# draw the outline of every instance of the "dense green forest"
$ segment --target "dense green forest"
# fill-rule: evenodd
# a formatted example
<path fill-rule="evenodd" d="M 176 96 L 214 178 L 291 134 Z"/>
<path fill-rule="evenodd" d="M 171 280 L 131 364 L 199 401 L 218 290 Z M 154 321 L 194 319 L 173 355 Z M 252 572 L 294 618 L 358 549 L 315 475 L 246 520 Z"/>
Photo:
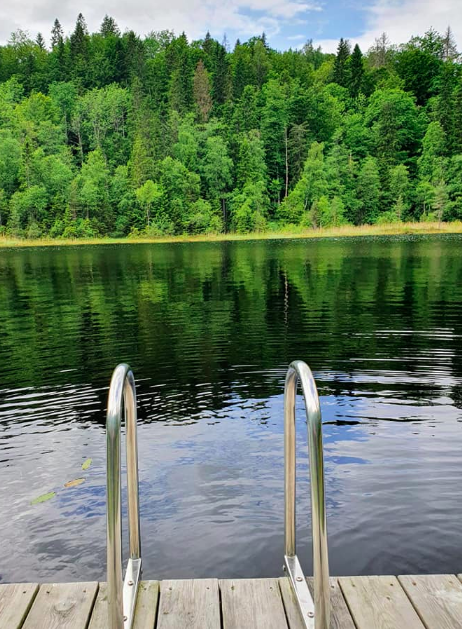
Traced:
<path fill-rule="evenodd" d="M 392 45 L 384 34 L 367 53 L 341 39 L 336 54 L 326 54 L 309 42 L 301 49 L 279 52 L 271 48 L 264 35 L 231 46 L 210 37 L 191 42 L 169 31 L 153 32 L 142 39 L 130 30 L 122 34 L 114 20 L 106 15 L 99 32 L 90 34 L 81 14 L 71 35 L 66 37 L 58 20 L 53 24 L 50 48 L 40 33 L 34 42 L 23 30 L 13 33 L 9 42 L 0 48 L 0 235 L 72 237 L 215 233 L 226 231 L 249 232 L 295 225 L 318 227 L 410 220 L 462 220 L 462 64 L 449 27 L 443 35 L 433 30 L 404 44 Z"/>

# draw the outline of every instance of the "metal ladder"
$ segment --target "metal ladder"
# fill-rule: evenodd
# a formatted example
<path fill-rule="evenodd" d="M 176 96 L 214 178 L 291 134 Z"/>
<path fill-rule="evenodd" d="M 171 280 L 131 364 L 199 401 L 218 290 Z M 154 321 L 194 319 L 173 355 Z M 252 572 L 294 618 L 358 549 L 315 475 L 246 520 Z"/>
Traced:
<path fill-rule="evenodd" d="M 315 381 L 309 368 L 303 361 L 295 361 L 289 366 L 285 382 L 284 399 L 285 489 L 285 543 L 284 566 L 289 578 L 306 629 L 328 629 L 330 618 L 330 594 L 325 499 L 321 411 Z M 109 391 L 106 426 L 107 430 L 107 581 L 108 629 L 131 629 L 132 625 L 141 570 L 141 546 L 140 542 L 136 391 L 133 373 L 127 364 L 119 364 L 113 372 Z M 295 407 L 298 381 L 300 381 L 306 408 L 311 485 L 314 581 L 314 603 L 296 553 L 296 450 Z M 124 581 L 122 581 L 121 474 L 121 431 L 122 407 L 125 411 L 127 462 L 129 535 L 129 558 Z"/>
<path fill-rule="evenodd" d="M 285 545 L 284 568 L 287 573 L 300 610 L 304 625 L 308 629 L 328 629 L 330 621 L 330 592 L 325 499 L 321 410 L 315 380 L 309 367 L 303 361 L 294 361 L 289 366 L 285 381 L 284 400 L 284 439 L 285 461 Z M 295 410 L 297 386 L 300 381 L 306 409 L 310 474 L 312 522 L 314 589 L 314 603 L 296 553 L 296 447 Z"/>
<path fill-rule="evenodd" d="M 113 372 L 109 391 L 106 423 L 107 439 L 107 581 L 108 625 L 109 629 L 131 629 L 132 625 L 141 570 L 141 554 L 139 512 L 139 493 L 138 472 L 136 391 L 133 373 L 127 364 L 119 364 Z M 129 533 L 129 558 L 124 581 L 122 581 L 122 547 L 121 502 L 121 430 L 122 408 L 124 408 L 126 435 L 128 505 Z"/>

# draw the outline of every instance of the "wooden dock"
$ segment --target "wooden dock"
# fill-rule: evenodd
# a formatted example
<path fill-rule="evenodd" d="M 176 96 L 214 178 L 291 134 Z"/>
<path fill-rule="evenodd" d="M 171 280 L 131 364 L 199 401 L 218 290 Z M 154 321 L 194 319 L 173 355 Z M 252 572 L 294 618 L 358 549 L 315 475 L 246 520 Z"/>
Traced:
<path fill-rule="evenodd" d="M 303 629 L 299 612 L 286 577 L 278 579 L 246 579 L 228 580 L 210 579 L 155 581 L 142 581 L 139 590 L 133 629 Z M 376 576 L 331 578 L 331 629 L 462 629 L 462 575 L 430 575 L 426 576 Z M 0 629 L 107 629 L 106 587 L 104 583 L 89 582 L 61 584 L 14 584 L 0 585 Z M 312 578 L 307 582 L 312 588 Z"/>

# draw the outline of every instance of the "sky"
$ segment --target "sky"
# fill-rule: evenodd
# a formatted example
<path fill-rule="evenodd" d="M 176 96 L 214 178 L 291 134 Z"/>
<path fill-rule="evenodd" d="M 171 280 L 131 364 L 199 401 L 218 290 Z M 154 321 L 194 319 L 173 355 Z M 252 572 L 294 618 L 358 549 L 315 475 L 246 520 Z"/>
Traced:
<path fill-rule="evenodd" d="M 460 49 L 462 48 L 462 0 L 224 0 L 84 0 L 4 0 L 0 4 L 0 42 L 5 43 L 12 32 L 20 28 L 29 32 L 33 38 L 40 31 L 48 41 L 54 18 L 59 19 L 66 33 L 70 33 L 73 29 L 78 12 L 82 12 L 91 31 L 98 29 L 104 15 L 108 13 L 115 18 L 121 30 L 132 29 L 142 36 L 153 30 L 171 29 L 178 33 L 185 31 L 190 39 L 202 38 L 208 29 L 213 37 L 221 41 L 225 34 L 232 47 L 238 36 L 242 41 L 265 32 L 272 47 L 280 50 L 299 47 L 310 38 L 326 52 L 335 52 L 340 36 L 349 39 L 352 45 L 358 43 L 365 52 L 382 32 L 386 32 L 393 44 L 403 43 L 414 35 L 422 34 L 431 27 L 443 33 L 449 24 Z"/>

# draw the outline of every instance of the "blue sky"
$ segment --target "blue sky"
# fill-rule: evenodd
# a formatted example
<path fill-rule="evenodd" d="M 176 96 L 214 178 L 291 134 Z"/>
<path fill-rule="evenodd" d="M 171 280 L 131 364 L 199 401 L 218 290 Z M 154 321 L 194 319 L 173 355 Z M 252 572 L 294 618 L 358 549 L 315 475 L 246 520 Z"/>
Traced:
<path fill-rule="evenodd" d="M 393 43 L 402 43 L 415 34 L 422 34 L 431 27 L 443 32 L 450 23 L 457 42 L 462 48 L 462 0 L 340 0 L 128 0 L 34 0 L 11 0 L 0 4 L 0 42 L 7 41 L 10 33 L 18 28 L 26 30 L 34 37 L 40 31 L 48 39 L 53 20 L 58 17 L 67 33 L 72 31 L 78 11 L 83 13 L 91 30 L 97 30 L 105 13 L 112 15 L 123 30 L 130 28 L 143 35 L 153 30 L 170 29 L 178 33 L 184 30 L 191 39 L 202 37 L 207 29 L 220 41 L 225 33 L 232 46 L 238 36 L 242 40 L 265 31 L 272 46 L 279 49 L 301 46 L 310 37 L 327 51 L 334 51 L 340 37 L 346 37 L 366 50 L 382 32 L 386 32 Z"/>
<path fill-rule="evenodd" d="M 364 9 L 364 4 L 350 0 L 332 0 L 318 3 L 315 10 L 307 10 L 297 16 L 298 19 L 280 25 L 280 32 L 270 38 L 275 48 L 286 48 L 287 44 L 298 43 L 306 41 L 307 37 L 316 40 L 338 40 L 341 36 L 352 37 L 357 37 L 361 35 L 365 26 L 367 12 Z"/>

